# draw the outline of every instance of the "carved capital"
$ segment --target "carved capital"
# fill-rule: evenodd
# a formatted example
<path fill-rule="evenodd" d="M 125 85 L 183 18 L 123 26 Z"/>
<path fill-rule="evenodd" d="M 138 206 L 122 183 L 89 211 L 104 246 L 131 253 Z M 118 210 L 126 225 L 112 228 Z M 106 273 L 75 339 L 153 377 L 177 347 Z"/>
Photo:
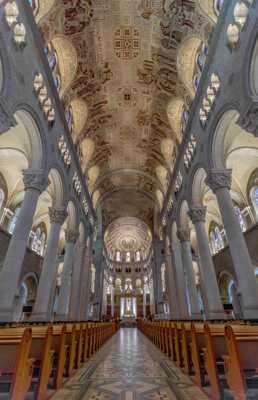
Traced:
<path fill-rule="evenodd" d="M 181 242 L 191 241 L 190 240 L 190 232 L 179 229 L 178 228 L 177 234 L 178 238 L 180 241 Z"/>
<path fill-rule="evenodd" d="M 67 216 L 68 215 L 66 210 L 64 209 L 66 208 L 59 208 L 59 209 L 51 207 L 50 209 L 49 207 L 49 211 L 50 221 L 52 223 L 56 223 L 62 225 L 64 222 Z"/>
<path fill-rule="evenodd" d="M 221 189 L 226 188 L 230 191 L 232 180 L 232 170 L 228 169 L 222 170 L 221 170 L 214 169 L 210 170 L 205 181 L 207 185 L 211 188 L 215 194 L 217 190 Z"/>
<path fill-rule="evenodd" d="M 71 230 L 66 230 L 65 233 L 65 238 L 67 243 L 70 243 L 75 244 L 79 236 L 78 232 Z"/>
<path fill-rule="evenodd" d="M 199 222 L 205 222 L 206 213 L 207 207 L 203 206 L 194 206 L 196 207 L 192 207 L 188 212 L 188 214 L 190 218 L 194 225 L 195 224 Z"/>
<path fill-rule="evenodd" d="M 252 102 L 244 113 L 239 118 L 237 122 L 239 126 L 240 126 L 248 132 L 253 134 L 258 137 L 258 103 L 254 103 Z"/>
<path fill-rule="evenodd" d="M 36 171 L 37 170 L 24 170 L 23 173 L 23 181 L 25 188 L 25 190 L 29 189 L 33 189 L 39 191 L 40 193 L 45 190 L 49 183 L 49 182 L 44 170 L 40 170 Z"/>

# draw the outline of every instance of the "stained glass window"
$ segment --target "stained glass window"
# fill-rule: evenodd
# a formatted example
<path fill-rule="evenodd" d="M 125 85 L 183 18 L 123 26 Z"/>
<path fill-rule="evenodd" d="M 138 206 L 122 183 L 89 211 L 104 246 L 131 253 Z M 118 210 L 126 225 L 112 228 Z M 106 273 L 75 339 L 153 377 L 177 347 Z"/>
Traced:
<path fill-rule="evenodd" d="M 15 211 L 10 221 L 9 225 L 9 229 L 8 229 L 10 234 L 13 234 L 14 229 L 18 219 L 20 211 L 20 207 L 17 207 L 15 210 Z"/>
<path fill-rule="evenodd" d="M 3 190 L 1 188 L 0 191 L 0 212 L 1 210 L 5 199 L 5 195 Z"/>
<path fill-rule="evenodd" d="M 251 202 L 253 207 L 255 211 L 257 216 L 258 216 L 258 187 L 256 186 L 252 188 L 250 194 Z"/>
<path fill-rule="evenodd" d="M 165 278 L 166 267 L 164 263 L 161 267 L 161 278 L 162 292 L 165 292 L 166 290 L 166 276 Z"/>
<path fill-rule="evenodd" d="M 234 208 L 235 214 L 237 217 L 239 221 L 239 223 L 243 232 L 246 230 L 246 224 L 241 212 L 240 208 L 236 206 Z"/>
<path fill-rule="evenodd" d="M 214 0 L 214 5 L 213 5 L 215 13 L 216 13 L 218 16 L 223 6 L 224 2 L 224 0 Z"/>

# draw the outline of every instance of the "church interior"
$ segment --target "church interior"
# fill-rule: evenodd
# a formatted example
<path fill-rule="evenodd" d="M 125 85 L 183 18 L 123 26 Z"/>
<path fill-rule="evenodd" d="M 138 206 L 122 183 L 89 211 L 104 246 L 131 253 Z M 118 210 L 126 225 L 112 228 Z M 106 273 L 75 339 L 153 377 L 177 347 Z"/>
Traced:
<path fill-rule="evenodd" d="M 208 400 L 258 400 L 258 0 L 0 0 L 0 400 Z"/>

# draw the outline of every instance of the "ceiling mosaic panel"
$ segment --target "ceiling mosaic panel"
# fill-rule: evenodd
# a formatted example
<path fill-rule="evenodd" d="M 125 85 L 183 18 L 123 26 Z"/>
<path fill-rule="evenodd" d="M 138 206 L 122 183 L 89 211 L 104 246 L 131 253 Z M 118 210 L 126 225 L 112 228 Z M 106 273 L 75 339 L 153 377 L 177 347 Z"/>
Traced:
<path fill-rule="evenodd" d="M 66 75 L 73 76 L 73 80 L 61 95 L 65 107 L 75 99 L 78 105 L 86 104 L 87 110 L 87 122 L 81 117 L 82 107 L 73 110 L 76 121 L 82 121 L 74 139 L 76 146 L 81 147 L 82 159 L 82 166 L 96 204 L 101 204 L 104 214 L 104 224 L 108 224 L 117 218 L 124 216 L 140 217 L 153 229 L 154 213 L 161 209 L 157 205 L 157 191 L 165 195 L 166 185 L 155 172 L 167 169 L 167 181 L 172 170 L 180 139 L 171 126 L 167 113 L 168 105 L 175 99 L 185 99 L 189 94 L 178 73 L 177 52 L 182 42 L 188 37 L 194 36 L 202 40 L 207 38 L 212 28 L 211 20 L 204 15 L 194 0 L 56 0 L 50 11 L 40 21 L 40 27 L 46 43 L 55 43 L 56 38 L 63 37 L 71 43 L 70 61 L 76 60 L 76 73 L 74 73 L 75 63 L 66 62 Z M 58 56 L 62 57 L 62 46 L 58 46 Z M 168 152 L 164 147 L 164 143 L 169 143 Z M 69 46 L 66 43 L 66 59 Z M 97 177 L 91 171 L 98 171 Z"/>

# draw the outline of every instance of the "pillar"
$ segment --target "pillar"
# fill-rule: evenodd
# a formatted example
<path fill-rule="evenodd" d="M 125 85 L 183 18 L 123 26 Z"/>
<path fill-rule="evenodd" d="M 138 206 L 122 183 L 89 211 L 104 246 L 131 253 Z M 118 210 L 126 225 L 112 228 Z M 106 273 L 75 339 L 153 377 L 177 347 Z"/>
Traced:
<path fill-rule="evenodd" d="M 114 318 L 114 306 L 115 308 L 114 300 L 114 296 L 115 290 L 112 284 L 111 289 L 111 317 Z"/>
<path fill-rule="evenodd" d="M 189 318 L 189 314 L 187 305 L 186 290 L 186 284 L 184 274 L 182 261 L 181 254 L 181 246 L 177 239 L 173 240 L 172 238 L 171 246 L 172 252 L 171 257 L 172 255 L 172 264 L 174 265 L 175 271 L 175 275 L 177 287 L 178 299 L 178 307 L 179 319 L 184 320 L 182 319 L 187 319 Z"/>
<path fill-rule="evenodd" d="M 146 291 L 145 286 L 144 284 L 143 291 L 143 317 L 145 320 L 146 316 Z"/>
<path fill-rule="evenodd" d="M 71 292 L 69 310 L 69 320 L 74 321 L 80 321 L 80 303 L 81 299 L 80 299 L 82 288 L 82 283 L 83 285 L 82 278 L 83 272 L 82 270 L 84 266 L 86 249 L 85 243 L 79 240 L 76 247 L 75 251 L 75 255 L 73 265 L 71 285 Z"/>
<path fill-rule="evenodd" d="M 78 233 L 72 230 L 68 230 L 65 232 L 66 240 L 64 262 L 63 269 L 61 277 L 61 285 L 58 300 L 57 310 L 56 315 L 56 320 L 62 320 L 64 321 L 68 319 L 68 311 L 70 295 L 71 283 L 71 279 L 72 267 L 74 259 L 74 255 L 75 245 L 78 237 Z"/>
<path fill-rule="evenodd" d="M 192 255 L 190 241 L 190 236 L 188 232 L 178 231 L 178 235 L 181 245 L 181 250 L 183 267 L 184 269 L 187 282 L 188 291 L 190 304 L 191 316 L 192 319 L 198 319 L 202 318 L 198 298 L 198 291 L 197 291 L 195 275 L 193 268 Z"/>
<path fill-rule="evenodd" d="M 58 265 L 58 246 L 61 227 L 67 217 L 67 213 L 64 207 L 59 208 L 50 208 L 49 211 L 50 223 L 51 221 L 50 231 L 48 237 L 46 251 L 43 264 L 39 282 L 36 299 L 31 318 L 34 321 L 50 321 L 52 312 L 52 302 L 54 301 L 54 297 L 53 293 L 55 289 Z"/>
<path fill-rule="evenodd" d="M 170 244 L 166 244 L 165 261 L 166 259 L 166 268 L 168 284 L 168 296 L 170 312 L 170 318 L 173 319 L 179 319 L 178 306 L 178 297 L 176 283 L 175 278 L 175 274 L 172 262 L 172 254 Z"/>
<path fill-rule="evenodd" d="M 226 233 L 235 271 L 237 278 L 239 290 L 241 294 L 244 318 L 253 318 L 257 319 L 258 307 L 258 288 L 252 264 L 245 240 L 237 217 L 235 214 L 233 203 L 230 195 L 230 191 L 232 178 L 231 170 L 221 170 L 214 169 L 210 170 L 206 179 L 206 183 L 213 191 L 217 199 L 223 223 Z"/>
<path fill-rule="evenodd" d="M 205 225 L 206 207 L 200 206 L 190 208 L 189 215 L 195 227 L 198 245 L 199 255 L 199 265 L 201 278 L 204 294 L 206 306 L 206 319 L 221 319 L 225 318 L 225 315 L 221 299 L 219 290 L 214 266 L 210 251 L 208 238 L 206 232 Z"/>
<path fill-rule="evenodd" d="M 32 170 L 23 171 L 23 178 L 25 193 L 21 208 L 5 258 L 4 264 L 0 274 L 0 321 L 12 321 L 13 319 L 14 303 L 25 254 L 36 208 L 39 196 L 47 187 L 48 181 L 43 170 L 36 171 Z"/>
<path fill-rule="evenodd" d="M 84 321 L 88 319 L 88 311 L 90 291 L 90 271 L 92 256 L 92 240 L 89 240 L 86 249 L 82 271 L 81 284 L 80 307 L 79 306 L 80 312 L 80 321 Z"/>

